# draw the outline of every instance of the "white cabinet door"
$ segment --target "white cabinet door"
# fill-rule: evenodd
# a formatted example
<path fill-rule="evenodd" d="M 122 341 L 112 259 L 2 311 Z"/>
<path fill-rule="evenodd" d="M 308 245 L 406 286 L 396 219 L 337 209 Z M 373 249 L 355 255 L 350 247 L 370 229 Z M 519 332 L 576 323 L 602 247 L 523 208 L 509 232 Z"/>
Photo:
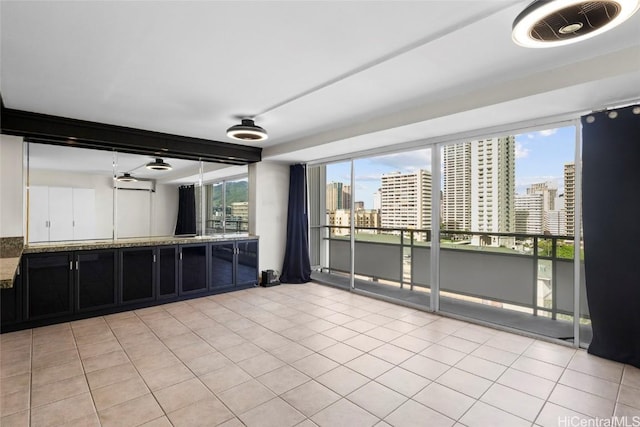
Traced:
<path fill-rule="evenodd" d="M 28 230 L 29 242 L 44 242 L 49 241 L 49 196 L 48 187 L 38 186 L 31 186 L 29 189 L 29 215 Z"/>
<path fill-rule="evenodd" d="M 96 239 L 95 224 L 96 213 L 95 210 L 95 189 L 77 188 L 73 188 L 73 239 L 76 240 Z"/>
<path fill-rule="evenodd" d="M 73 240 L 73 197 L 72 188 L 62 187 L 49 187 L 49 218 L 50 224 L 49 241 L 60 241 Z"/>

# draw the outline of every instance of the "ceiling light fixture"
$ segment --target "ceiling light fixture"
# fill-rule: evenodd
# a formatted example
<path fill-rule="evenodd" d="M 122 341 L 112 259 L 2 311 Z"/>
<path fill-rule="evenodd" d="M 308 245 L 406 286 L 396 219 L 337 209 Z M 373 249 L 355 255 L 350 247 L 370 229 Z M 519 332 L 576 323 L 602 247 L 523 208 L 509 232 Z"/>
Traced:
<path fill-rule="evenodd" d="M 117 177 L 116 180 L 120 182 L 137 182 L 138 180 L 129 173 L 125 173 L 122 175 Z"/>
<path fill-rule="evenodd" d="M 255 124 L 253 119 L 245 118 L 241 120 L 241 124 L 235 125 L 227 129 L 227 136 L 233 139 L 244 141 L 250 141 L 257 142 L 266 140 L 268 137 L 266 130 Z"/>
<path fill-rule="evenodd" d="M 513 24 L 512 38 L 515 43 L 523 47 L 538 48 L 561 46 L 573 43 L 590 38 L 607 31 L 622 23 L 639 10 L 640 6 L 640 0 L 605 0 L 595 1 L 573 0 L 535 0 L 524 9 L 516 18 Z"/>
<path fill-rule="evenodd" d="M 171 170 L 172 166 L 169 164 L 165 162 L 160 158 L 156 158 L 155 160 L 145 165 L 146 168 L 152 170 L 158 170 L 162 171 Z"/>

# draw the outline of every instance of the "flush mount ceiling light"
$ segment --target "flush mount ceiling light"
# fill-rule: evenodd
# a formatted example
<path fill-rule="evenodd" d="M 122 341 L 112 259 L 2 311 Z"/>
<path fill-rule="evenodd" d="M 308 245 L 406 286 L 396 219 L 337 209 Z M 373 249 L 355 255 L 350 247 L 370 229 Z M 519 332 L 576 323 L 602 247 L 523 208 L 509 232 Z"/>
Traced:
<path fill-rule="evenodd" d="M 241 124 L 235 125 L 227 129 L 227 136 L 233 139 L 244 141 L 252 141 L 257 142 L 266 140 L 268 137 L 266 130 L 259 126 L 255 125 L 254 120 L 252 119 L 242 119 Z"/>
<path fill-rule="evenodd" d="M 172 166 L 169 164 L 165 162 L 160 158 L 156 158 L 155 160 L 145 165 L 146 168 L 152 170 L 158 170 L 162 171 L 171 170 Z"/>
<path fill-rule="evenodd" d="M 125 173 L 122 175 L 117 177 L 116 180 L 120 182 L 137 182 L 138 180 L 129 173 Z"/>
<path fill-rule="evenodd" d="M 566 0 L 536 0 L 525 8 L 525 10 L 518 15 L 513 24 L 512 38 L 515 43 L 524 47 L 539 48 L 560 46 L 573 43 L 590 38 L 609 30 L 620 24 L 637 12 L 640 6 L 640 0 L 614 0 L 592 1 Z"/>

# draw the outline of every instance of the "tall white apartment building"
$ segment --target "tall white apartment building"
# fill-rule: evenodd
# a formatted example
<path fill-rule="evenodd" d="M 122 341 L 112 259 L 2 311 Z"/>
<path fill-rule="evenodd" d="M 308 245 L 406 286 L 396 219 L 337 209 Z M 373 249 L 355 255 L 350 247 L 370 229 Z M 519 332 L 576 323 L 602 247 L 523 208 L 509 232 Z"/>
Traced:
<path fill-rule="evenodd" d="M 373 209 L 380 210 L 381 210 L 382 202 L 381 193 L 381 189 L 377 189 L 379 190 L 373 193 Z"/>
<path fill-rule="evenodd" d="M 574 235 L 575 227 L 574 215 L 575 211 L 575 163 L 568 163 L 564 165 L 564 205 L 566 229 L 566 235 Z"/>
<path fill-rule="evenodd" d="M 477 141 L 471 144 L 471 162 L 472 166 L 471 183 L 471 230 L 481 232 L 498 232 L 509 233 L 515 231 L 515 136 L 507 136 Z"/>
<path fill-rule="evenodd" d="M 443 198 L 443 222 L 446 229 L 465 230 L 481 232 L 502 232 L 507 233 L 515 231 L 515 136 L 507 136 L 498 138 L 494 138 L 445 146 L 443 150 L 444 169 L 443 174 L 444 185 Z M 482 244 L 503 245 L 511 245 L 503 239 L 492 239 L 490 243 L 482 238 Z M 480 243 L 480 238 L 474 238 L 476 244 Z"/>
<path fill-rule="evenodd" d="M 444 189 L 442 195 L 442 214 L 441 219 L 445 229 L 454 230 L 471 230 L 471 173 L 472 168 L 471 161 L 471 142 L 446 145 L 443 149 L 443 156 L 444 168 L 443 173 Z"/>
<path fill-rule="evenodd" d="M 414 173 L 402 173 L 398 172 L 381 175 L 381 210 L 380 215 L 382 228 L 389 228 L 431 229 L 431 201 L 432 181 L 431 172 L 421 169 Z"/>
<path fill-rule="evenodd" d="M 545 214 L 544 207 L 544 195 L 533 193 L 534 194 L 516 195 L 515 198 L 515 233 L 538 234 L 542 234 Z"/>

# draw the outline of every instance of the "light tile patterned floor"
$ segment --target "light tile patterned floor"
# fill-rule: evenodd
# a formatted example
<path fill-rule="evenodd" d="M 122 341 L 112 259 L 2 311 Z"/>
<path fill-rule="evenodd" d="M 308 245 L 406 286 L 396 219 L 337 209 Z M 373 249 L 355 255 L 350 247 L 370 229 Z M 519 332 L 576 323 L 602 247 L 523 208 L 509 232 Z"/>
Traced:
<path fill-rule="evenodd" d="M 317 284 L 305 284 L 253 289 L 2 335 L 0 343 L 1 375 L 0 426 L 15 426 L 229 426 L 454 426 L 567 426 L 579 419 L 640 416 L 640 370 L 561 346 L 410 309 Z"/>

